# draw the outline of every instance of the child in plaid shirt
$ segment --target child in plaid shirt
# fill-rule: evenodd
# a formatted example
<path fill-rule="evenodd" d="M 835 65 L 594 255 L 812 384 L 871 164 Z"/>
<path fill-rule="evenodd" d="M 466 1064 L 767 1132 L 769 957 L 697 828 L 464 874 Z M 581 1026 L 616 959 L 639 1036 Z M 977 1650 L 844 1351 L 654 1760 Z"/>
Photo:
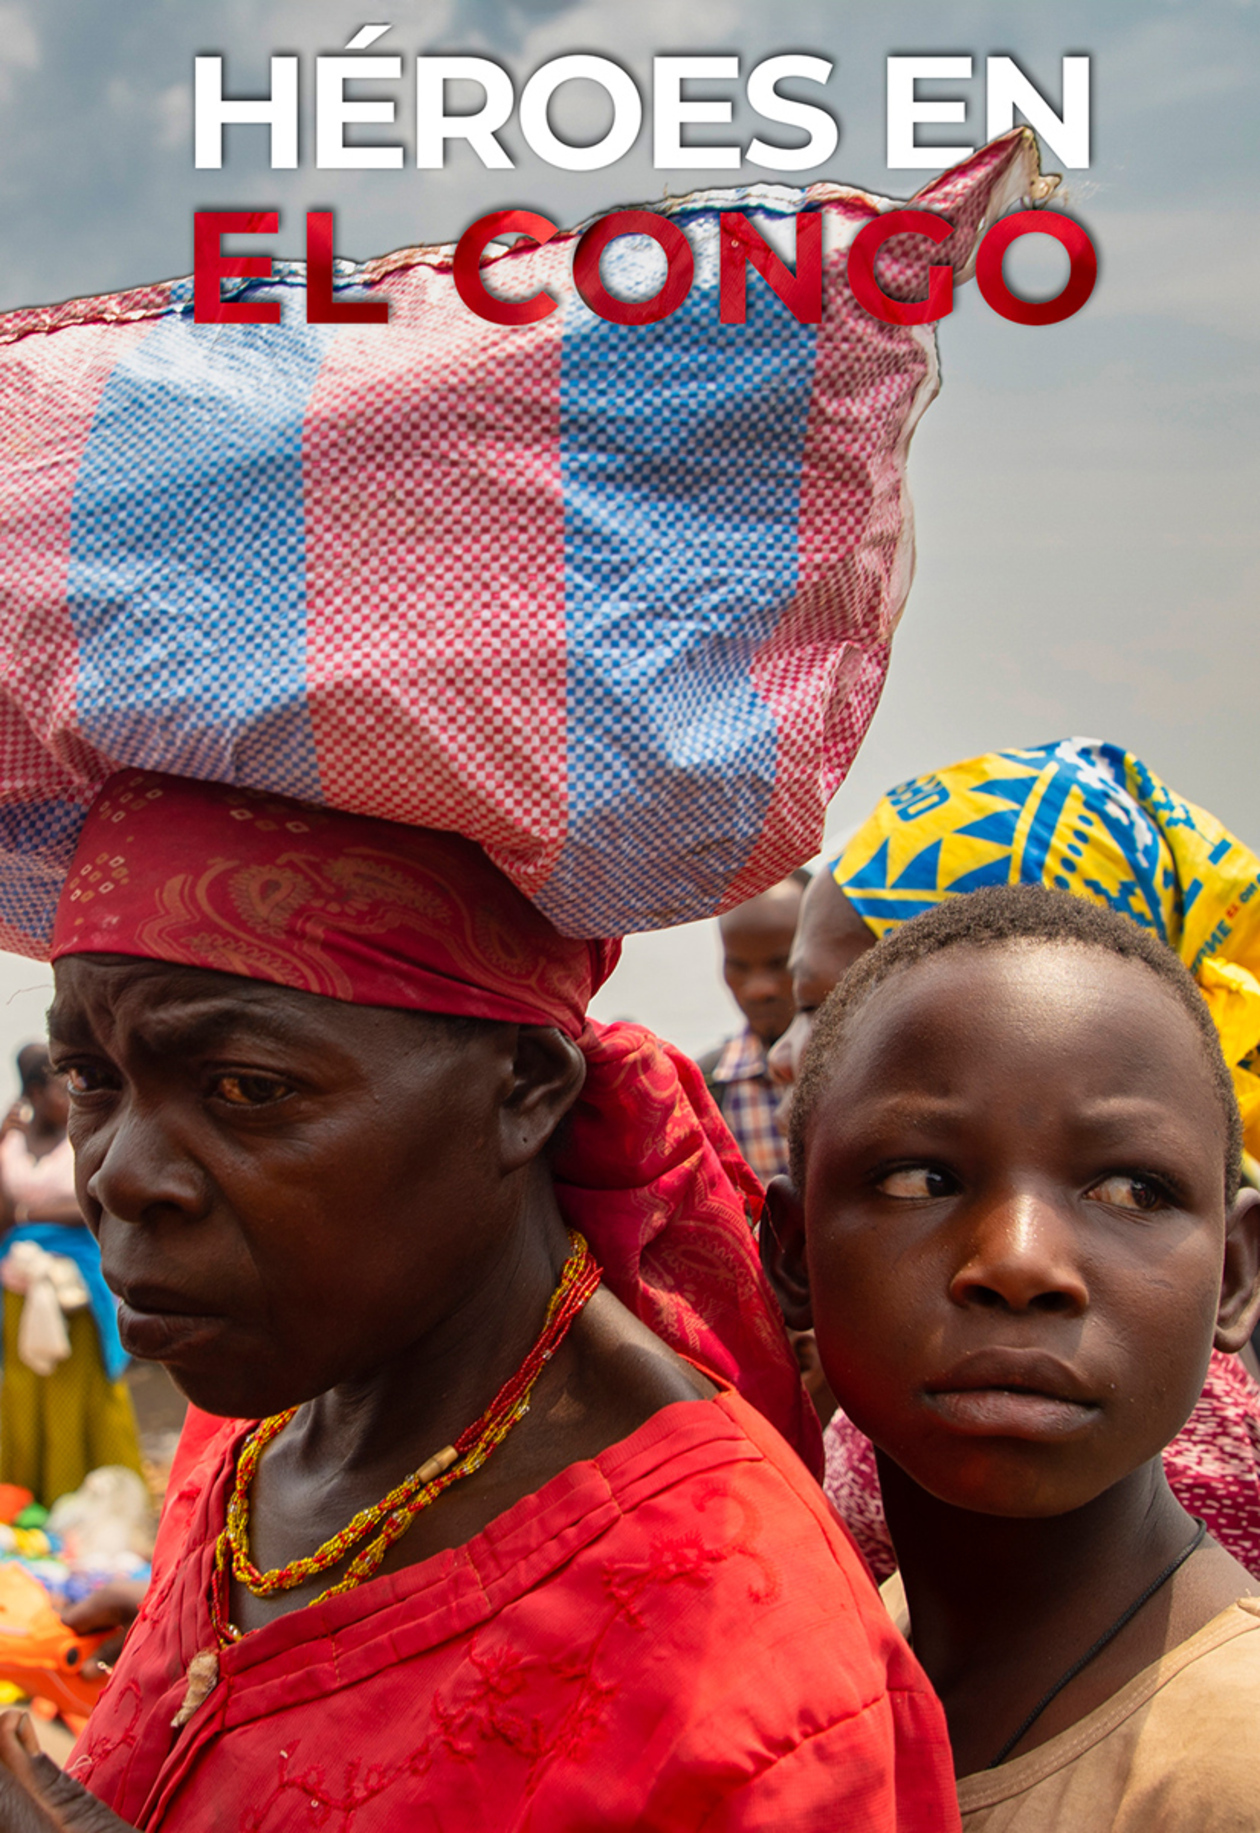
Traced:
<path fill-rule="evenodd" d="M 801 869 L 766 892 L 726 913 L 719 921 L 723 950 L 724 979 L 746 1021 L 745 1029 L 699 1061 L 710 1091 L 751 1168 L 764 1183 L 787 1169 L 787 1148 L 775 1122 L 779 1096 L 768 1073 L 767 1052 L 788 1028 L 794 1015 L 792 981 L 788 963 L 804 890 L 810 881 L 810 874 Z"/>

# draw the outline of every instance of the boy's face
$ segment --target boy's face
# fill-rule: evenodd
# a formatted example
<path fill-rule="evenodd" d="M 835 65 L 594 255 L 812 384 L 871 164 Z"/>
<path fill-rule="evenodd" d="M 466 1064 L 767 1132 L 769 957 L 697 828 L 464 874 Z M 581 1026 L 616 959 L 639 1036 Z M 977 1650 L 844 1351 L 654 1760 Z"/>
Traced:
<path fill-rule="evenodd" d="M 1199 1035 L 1189 1017 L 1144 965 L 1077 946 L 1015 944 L 983 949 L 953 948 L 897 974 L 858 1009 L 810 1124 L 804 1214 L 789 1187 L 776 1190 L 775 1223 L 788 1268 L 804 1243 L 815 1331 L 826 1374 L 846 1411 L 917 1483 L 945 1501 L 977 1512 L 1031 1517 L 1059 1514 L 1083 1505 L 1160 1451 L 1187 1419 L 1201 1389 L 1220 1305 L 1238 1327 L 1255 1274 L 1255 1210 L 1242 1198 L 1226 1253 L 1223 1118 Z"/>

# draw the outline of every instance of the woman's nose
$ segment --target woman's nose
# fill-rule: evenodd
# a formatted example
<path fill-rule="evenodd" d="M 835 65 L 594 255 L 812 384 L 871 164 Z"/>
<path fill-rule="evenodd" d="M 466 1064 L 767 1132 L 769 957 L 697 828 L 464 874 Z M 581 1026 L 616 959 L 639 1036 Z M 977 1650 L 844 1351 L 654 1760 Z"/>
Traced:
<path fill-rule="evenodd" d="M 965 1254 L 951 1282 L 950 1295 L 957 1304 L 1004 1308 L 1013 1312 L 1040 1310 L 1080 1314 L 1089 1304 L 1089 1290 L 1076 1252 L 1077 1232 L 1070 1218 L 1061 1213 L 1047 1193 L 1024 1191 L 995 1196 L 974 1219 Z"/>
<path fill-rule="evenodd" d="M 114 1117 L 104 1137 L 100 1134 L 78 1146 L 82 1192 L 94 1207 L 121 1220 L 138 1224 L 174 1209 L 194 1216 L 204 1213 L 207 1201 L 206 1180 L 198 1165 L 155 1113 L 146 1112 L 133 1102 L 123 1107 Z"/>

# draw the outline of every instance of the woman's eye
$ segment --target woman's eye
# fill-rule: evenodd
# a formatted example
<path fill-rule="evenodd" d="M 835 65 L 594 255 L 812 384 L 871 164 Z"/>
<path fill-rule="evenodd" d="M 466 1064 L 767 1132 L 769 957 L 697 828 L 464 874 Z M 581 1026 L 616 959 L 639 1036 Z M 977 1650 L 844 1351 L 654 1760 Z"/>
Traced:
<path fill-rule="evenodd" d="M 883 1175 L 878 1181 L 877 1187 L 884 1195 L 903 1200 L 922 1200 L 942 1197 L 954 1193 L 954 1182 L 947 1173 L 927 1165 L 913 1165 L 899 1168 Z"/>
<path fill-rule="evenodd" d="M 260 1074 L 230 1073 L 215 1077 L 213 1089 L 215 1095 L 229 1105 L 240 1108 L 255 1108 L 279 1101 L 291 1092 L 290 1085 L 278 1078 Z"/>
<path fill-rule="evenodd" d="M 84 1096 L 98 1091 L 108 1085 L 105 1073 L 90 1066 L 74 1065 L 67 1069 L 58 1071 L 64 1080 L 67 1091 L 72 1096 Z"/>
<path fill-rule="evenodd" d="M 1119 1207 L 1143 1211 L 1152 1211 L 1163 1206 L 1167 1200 L 1166 1192 L 1154 1180 L 1130 1174 L 1114 1174 L 1100 1180 L 1085 1193 L 1088 1199 Z"/>

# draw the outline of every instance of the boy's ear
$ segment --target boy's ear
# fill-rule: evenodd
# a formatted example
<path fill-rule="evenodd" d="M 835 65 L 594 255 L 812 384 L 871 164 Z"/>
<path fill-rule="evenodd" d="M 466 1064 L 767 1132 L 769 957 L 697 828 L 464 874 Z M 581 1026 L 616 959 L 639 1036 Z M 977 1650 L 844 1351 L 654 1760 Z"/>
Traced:
<path fill-rule="evenodd" d="M 1245 1185 L 1238 1196 L 1228 1217 L 1223 1275 L 1215 1338 L 1215 1347 L 1227 1353 L 1237 1353 L 1245 1346 L 1260 1316 L 1260 1192 Z"/>
<path fill-rule="evenodd" d="M 803 1204 L 789 1177 L 778 1175 L 771 1180 L 766 1191 L 766 1202 L 759 1233 L 759 1247 L 763 1268 L 778 1299 L 788 1328 L 800 1331 L 812 1329 L 813 1323 L 806 1258 Z"/>

